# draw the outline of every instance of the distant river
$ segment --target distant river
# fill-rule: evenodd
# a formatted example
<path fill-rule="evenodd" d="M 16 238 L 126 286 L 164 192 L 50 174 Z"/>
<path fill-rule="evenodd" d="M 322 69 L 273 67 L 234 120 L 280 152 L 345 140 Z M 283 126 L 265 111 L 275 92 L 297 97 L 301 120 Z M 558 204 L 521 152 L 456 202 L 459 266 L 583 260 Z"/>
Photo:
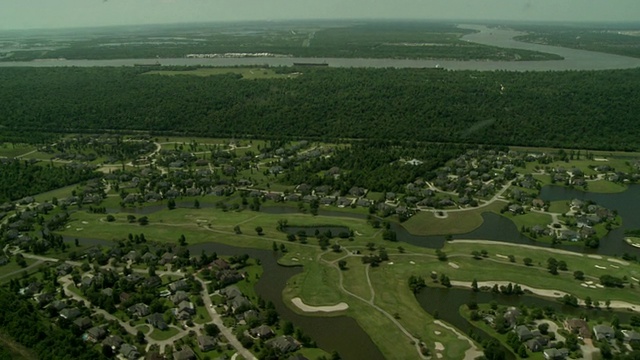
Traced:
<path fill-rule="evenodd" d="M 504 29 L 495 29 L 480 25 L 460 25 L 459 28 L 476 30 L 476 33 L 463 36 L 462 40 L 493 46 L 508 48 L 531 50 L 561 55 L 565 60 L 529 61 L 503 61 L 477 60 L 473 61 L 445 60 L 378 59 L 346 58 L 232 58 L 199 59 L 185 58 L 143 59 L 87 60 L 48 59 L 24 62 L 0 62 L 0 67 L 56 67 L 65 66 L 88 67 L 112 67 L 133 66 L 137 64 L 176 66 L 272 66 L 291 66 L 295 63 L 326 63 L 329 67 L 352 68 L 431 68 L 438 67 L 451 70 L 467 70 L 490 71 L 498 70 L 517 71 L 539 71 L 590 70 L 625 69 L 640 67 L 640 59 L 610 54 L 528 43 L 516 41 L 512 38 L 525 33 Z"/>

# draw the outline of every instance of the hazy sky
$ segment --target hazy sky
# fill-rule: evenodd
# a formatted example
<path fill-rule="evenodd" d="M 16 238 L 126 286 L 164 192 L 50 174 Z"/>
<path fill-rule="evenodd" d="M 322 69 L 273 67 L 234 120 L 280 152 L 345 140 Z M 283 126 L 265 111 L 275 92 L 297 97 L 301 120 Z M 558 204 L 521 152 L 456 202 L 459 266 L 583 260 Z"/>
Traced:
<path fill-rule="evenodd" d="M 640 21 L 640 0 L 0 0 L 0 29 L 49 28 L 133 24 L 166 23 L 201 21 L 275 20 L 288 19 L 357 18 L 463 19 L 577 21 Z"/>

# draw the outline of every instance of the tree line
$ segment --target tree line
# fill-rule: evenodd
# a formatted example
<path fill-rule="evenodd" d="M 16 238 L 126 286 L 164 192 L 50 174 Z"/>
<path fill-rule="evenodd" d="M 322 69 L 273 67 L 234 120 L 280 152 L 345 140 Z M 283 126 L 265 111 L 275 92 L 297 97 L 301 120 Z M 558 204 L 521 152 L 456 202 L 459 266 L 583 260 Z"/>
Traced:
<path fill-rule="evenodd" d="M 636 114 L 640 112 L 640 94 L 636 85 L 640 80 L 640 70 L 541 72 L 505 72 L 447 71 L 439 69 L 372 69 L 290 68 L 285 71 L 302 71 L 303 75 L 293 79 L 242 80 L 232 74 L 207 77 L 144 75 L 144 68 L 0 68 L 0 122 L 4 139 L 12 133 L 23 140 L 24 134 L 120 131 L 144 131 L 157 135 L 190 135 L 224 137 L 257 137 L 283 139 L 379 139 L 412 141 L 565 147 L 614 150 L 637 150 L 640 146 L 640 128 L 636 124 Z"/>

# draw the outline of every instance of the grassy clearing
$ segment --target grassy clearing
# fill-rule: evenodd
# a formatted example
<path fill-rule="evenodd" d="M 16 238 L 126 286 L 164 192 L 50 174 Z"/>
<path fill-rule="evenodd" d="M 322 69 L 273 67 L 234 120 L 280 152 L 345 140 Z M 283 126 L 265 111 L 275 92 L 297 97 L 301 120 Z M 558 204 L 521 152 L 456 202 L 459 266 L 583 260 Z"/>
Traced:
<path fill-rule="evenodd" d="M 154 340 L 166 340 L 178 334 L 179 330 L 173 327 L 169 327 L 166 331 L 162 331 L 158 329 L 154 329 L 152 333 L 148 336 Z"/>
<path fill-rule="evenodd" d="M 11 158 L 18 156 L 23 155 L 32 151 L 36 150 L 36 147 L 32 145 L 19 143 L 15 144 L 5 143 L 0 143 L 0 157 L 4 157 Z"/>
<path fill-rule="evenodd" d="M 568 202 L 563 200 L 561 201 L 555 201 L 551 202 L 549 208 L 549 212 L 556 213 L 564 214 L 570 210 L 570 206 Z"/>
<path fill-rule="evenodd" d="M 253 67 L 249 68 L 231 67 L 227 68 L 223 67 L 217 67 L 215 68 L 200 68 L 195 70 L 181 71 L 167 71 L 163 70 L 159 71 L 151 71 L 144 74 L 147 75 L 175 76 L 181 75 L 198 76 L 203 77 L 230 74 L 237 74 L 242 76 L 242 79 L 252 80 L 257 79 L 287 79 L 296 78 L 299 74 L 277 74 L 273 69 L 263 68 L 255 68 Z"/>
<path fill-rule="evenodd" d="M 552 223 L 552 219 L 550 215 L 541 213 L 534 212 L 530 212 L 520 215 L 515 215 L 506 212 L 503 216 L 509 219 L 514 222 L 517 228 L 520 229 L 523 227 L 530 228 L 537 225 L 545 226 Z"/>
<path fill-rule="evenodd" d="M 615 193 L 624 192 L 628 188 L 624 185 L 604 180 L 599 180 L 597 181 L 592 181 L 587 183 L 588 192 L 601 193 Z"/>
<path fill-rule="evenodd" d="M 487 212 L 498 212 L 504 206 L 503 202 L 496 201 L 490 205 L 473 210 L 463 211 L 448 212 L 446 218 L 437 218 L 434 213 L 424 211 L 418 213 L 402 224 L 409 232 L 415 235 L 420 235 L 427 236 L 432 235 L 455 234 L 462 234 L 470 232 L 482 225 L 483 222 L 482 213 Z"/>

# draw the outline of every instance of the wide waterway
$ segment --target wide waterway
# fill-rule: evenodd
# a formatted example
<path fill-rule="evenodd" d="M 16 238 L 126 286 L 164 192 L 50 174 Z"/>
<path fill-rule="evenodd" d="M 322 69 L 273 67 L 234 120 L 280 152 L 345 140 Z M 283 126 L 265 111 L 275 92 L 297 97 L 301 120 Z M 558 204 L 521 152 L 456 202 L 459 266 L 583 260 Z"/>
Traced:
<path fill-rule="evenodd" d="M 48 59 L 20 62 L 0 62 L 0 67 L 56 67 L 65 66 L 88 67 L 111 67 L 132 66 L 141 64 L 175 66 L 215 66 L 219 67 L 232 66 L 291 66 L 295 63 L 325 63 L 330 67 L 353 68 L 441 68 L 453 70 L 468 70 L 491 71 L 497 70 L 516 71 L 549 71 L 627 69 L 640 67 L 640 59 L 617 55 L 516 41 L 512 38 L 525 33 L 512 30 L 491 28 L 481 25 L 459 25 L 464 29 L 471 29 L 478 32 L 463 36 L 462 40 L 490 46 L 538 51 L 560 55 L 565 60 L 517 61 L 470 60 L 469 61 L 437 59 L 429 60 L 395 59 L 331 58 L 258 57 L 236 58 L 173 58 L 139 59 L 87 60 Z"/>

